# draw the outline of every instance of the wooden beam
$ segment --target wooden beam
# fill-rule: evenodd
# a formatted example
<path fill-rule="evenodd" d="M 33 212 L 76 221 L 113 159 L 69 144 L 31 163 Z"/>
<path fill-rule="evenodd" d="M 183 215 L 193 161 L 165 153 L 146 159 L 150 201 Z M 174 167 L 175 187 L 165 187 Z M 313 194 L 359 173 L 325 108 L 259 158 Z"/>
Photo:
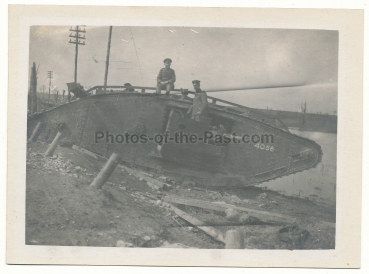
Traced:
<path fill-rule="evenodd" d="M 35 142 L 37 139 L 43 127 L 43 126 L 42 122 L 38 122 L 38 123 L 31 136 L 28 141 L 29 142 Z"/>
<path fill-rule="evenodd" d="M 161 189 L 165 186 L 169 186 L 168 187 L 171 185 L 162 182 L 156 179 L 146 175 L 142 172 L 141 172 L 120 164 L 119 167 L 124 170 L 136 177 L 140 179 L 141 178 L 147 182 L 151 184 L 148 185 L 153 185 L 157 186 L 153 188 Z"/>
<path fill-rule="evenodd" d="M 152 182 L 147 182 L 147 186 L 148 185 L 152 188 L 158 190 L 162 189 L 161 188 L 155 184 L 151 183 Z"/>
<path fill-rule="evenodd" d="M 293 223 L 297 220 L 294 217 L 282 214 L 276 213 L 272 213 L 270 212 L 257 210 L 243 207 L 239 207 L 232 205 L 226 205 L 230 208 L 233 208 L 240 211 L 249 213 L 249 215 L 260 219 L 266 221 L 270 221 L 280 223 L 278 222 L 289 223 Z"/>
<path fill-rule="evenodd" d="M 90 185 L 90 187 L 97 187 L 95 188 L 101 189 L 102 187 L 107 181 L 111 175 L 121 159 L 119 155 L 115 153 L 112 153 L 109 159 L 98 174 Z"/>
<path fill-rule="evenodd" d="M 208 209 L 218 211 L 224 211 L 228 208 L 226 207 L 225 209 L 224 205 L 216 204 L 209 202 L 192 199 L 179 197 L 177 196 L 172 195 L 163 197 L 164 202 L 180 204 L 184 205 L 191 206 Z"/>
<path fill-rule="evenodd" d="M 172 205 L 171 206 L 171 207 L 177 215 L 186 221 L 190 223 L 198 228 L 216 240 L 220 242 L 225 244 L 225 241 L 224 236 L 221 232 L 210 226 L 207 226 L 206 224 L 192 216 L 177 208 Z"/>
<path fill-rule="evenodd" d="M 72 148 L 73 149 L 88 155 L 98 160 L 99 160 L 99 156 L 98 158 L 97 154 L 94 153 L 80 147 L 75 145 L 73 145 Z"/>
<path fill-rule="evenodd" d="M 45 153 L 46 156 L 53 156 L 54 151 L 55 151 L 58 146 L 59 142 L 60 141 L 62 137 L 62 133 L 58 132 L 54 138 L 53 142 L 50 145 Z"/>
<path fill-rule="evenodd" d="M 152 186 L 157 189 L 162 189 L 165 185 L 169 187 L 171 186 L 147 175 L 143 172 L 138 171 L 121 164 L 119 164 L 118 167 L 126 171 L 136 177 L 140 179 L 141 177 L 144 181 L 151 183 L 148 185 Z M 103 157 L 99 156 L 99 155 L 80 147 L 73 144 L 72 149 L 81 152 L 94 158 L 98 160 L 102 159 L 107 160 Z"/>
<path fill-rule="evenodd" d="M 243 232 L 239 229 L 235 230 L 227 230 L 225 238 L 226 244 L 225 248 L 228 249 L 244 249 L 244 236 Z"/>
<path fill-rule="evenodd" d="M 212 210 L 225 212 L 228 208 L 232 208 L 239 211 L 244 212 L 248 212 L 249 215 L 264 221 L 280 222 L 287 223 L 291 223 L 295 222 L 295 218 L 291 217 L 291 216 L 274 213 L 263 211 L 242 207 L 238 207 L 233 205 L 227 204 L 216 204 L 211 202 L 201 201 L 200 200 L 184 198 L 172 195 L 163 197 L 163 200 L 170 203 L 182 204 L 184 205 L 198 207 Z"/>

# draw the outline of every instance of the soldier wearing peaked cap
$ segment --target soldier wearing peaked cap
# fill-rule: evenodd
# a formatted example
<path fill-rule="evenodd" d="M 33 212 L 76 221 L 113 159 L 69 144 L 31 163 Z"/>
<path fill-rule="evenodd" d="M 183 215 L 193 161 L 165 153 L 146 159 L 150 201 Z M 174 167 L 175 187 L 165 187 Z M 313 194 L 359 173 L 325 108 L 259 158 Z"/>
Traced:
<path fill-rule="evenodd" d="M 159 73 L 157 77 L 157 85 L 156 92 L 157 94 L 161 94 L 161 90 L 165 88 L 166 92 L 167 96 L 170 92 L 170 91 L 174 89 L 174 82 L 176 81 L 176 77 L 175 72 L 174 70 L 170 68 L 172 61 L 170 58 L 166 58 L 164 61 L 165 68 L 160 69 Z"/>
<path fill-rule="evenodd" d="M 202 91 L 200 87 L 200 81 L 198 80 L 194 80 L 192 81 L 195 91 L 196 91 L 195 96 L 193 100 L 193 104 L 188 111 L 187 114 L 191 114 L 191 119 L 195 119 L 197 121 L 202 121 L 202 119 L 206 116 L 207 112 L 208 105 L 207 96 L 206 92 Z"/>

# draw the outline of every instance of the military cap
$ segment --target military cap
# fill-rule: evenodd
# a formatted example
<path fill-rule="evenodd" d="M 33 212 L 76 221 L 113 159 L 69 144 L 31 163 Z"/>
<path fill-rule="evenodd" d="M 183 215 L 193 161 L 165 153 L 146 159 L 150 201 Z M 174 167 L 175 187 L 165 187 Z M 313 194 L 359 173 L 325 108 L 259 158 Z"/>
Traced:
<path fill-rule="evenodd" d="M 198 80 L 193 80 L 192 82 L 193 84 L 198 83 L 200 83 L 200 81 Z"/>
<path fill-rule="evenodd" d="M 172 60 L 170 58 L 166 58 L 166 60 L 165 58 L 163 62 L 166 63 L 164 62 L 169 61 L 171 64 Z"/>

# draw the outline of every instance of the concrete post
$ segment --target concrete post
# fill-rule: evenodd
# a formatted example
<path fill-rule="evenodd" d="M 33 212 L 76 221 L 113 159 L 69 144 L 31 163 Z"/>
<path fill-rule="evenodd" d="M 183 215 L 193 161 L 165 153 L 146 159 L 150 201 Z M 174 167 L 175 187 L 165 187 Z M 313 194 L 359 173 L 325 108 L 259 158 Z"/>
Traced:
<path fill-rule="evenodd" d="M 62 133 L 58 132 L 53 141 L 50 145 L 49 147 L 45 153 L 46 156 L 52 156 L 54 152 L 57 147 L 62 135 Z"/>
<path fill-rule="evenodd" d="M 226 243 L 225 248 L 228 249 L 244 249 L 244 236 L 241 230 L 237 229 L 239 230 L 229 230 L 226 232 L 225 241 Z"/>
<path fill-rule="evenodd" d="M 95 187 L 99 189 L 104 185 L 110 176 L 113 172 L 116 167 L 119 164 L 120 158 L 119 154 L 113 153 L 112 154 L 107 162 L 93 181 L 90 185 L 90 187 Z"/>
<path fill-rule="evenodd" d="M 29 142 L 35 142 L 37 139 L 42 129 L 42 125 L 44 125 L 40 122 L 39 121 L 31 136 L 28 141 Z"/>

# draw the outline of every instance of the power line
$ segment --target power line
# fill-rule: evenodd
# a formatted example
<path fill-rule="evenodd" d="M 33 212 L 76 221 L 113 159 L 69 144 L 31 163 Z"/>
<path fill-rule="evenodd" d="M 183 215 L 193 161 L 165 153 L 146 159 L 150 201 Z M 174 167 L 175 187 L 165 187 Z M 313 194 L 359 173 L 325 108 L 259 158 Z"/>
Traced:
<path fill-rule="evenodd" d="M 67 45 L 65 50 L 59 59 L 56 64 L 53 68 L 52 70 L 53 72 L 55 68 L 58 64 L 61 59 L 64 55 L 68 49 L 69 48 L 68 45 Z"/>
<path fill-rule="evenodd" d="M 137 50 L 134 39 L 133 34 L 131 28 L 132 27 L 129 27 L 131 34 L 134 45 L 137 58 L 139 67 L 140 69 L 140 73 L 142 81 L 143 86 L 144 84 L 144 82 L 141 69 L 140 62 L 138 56 Z"/>

